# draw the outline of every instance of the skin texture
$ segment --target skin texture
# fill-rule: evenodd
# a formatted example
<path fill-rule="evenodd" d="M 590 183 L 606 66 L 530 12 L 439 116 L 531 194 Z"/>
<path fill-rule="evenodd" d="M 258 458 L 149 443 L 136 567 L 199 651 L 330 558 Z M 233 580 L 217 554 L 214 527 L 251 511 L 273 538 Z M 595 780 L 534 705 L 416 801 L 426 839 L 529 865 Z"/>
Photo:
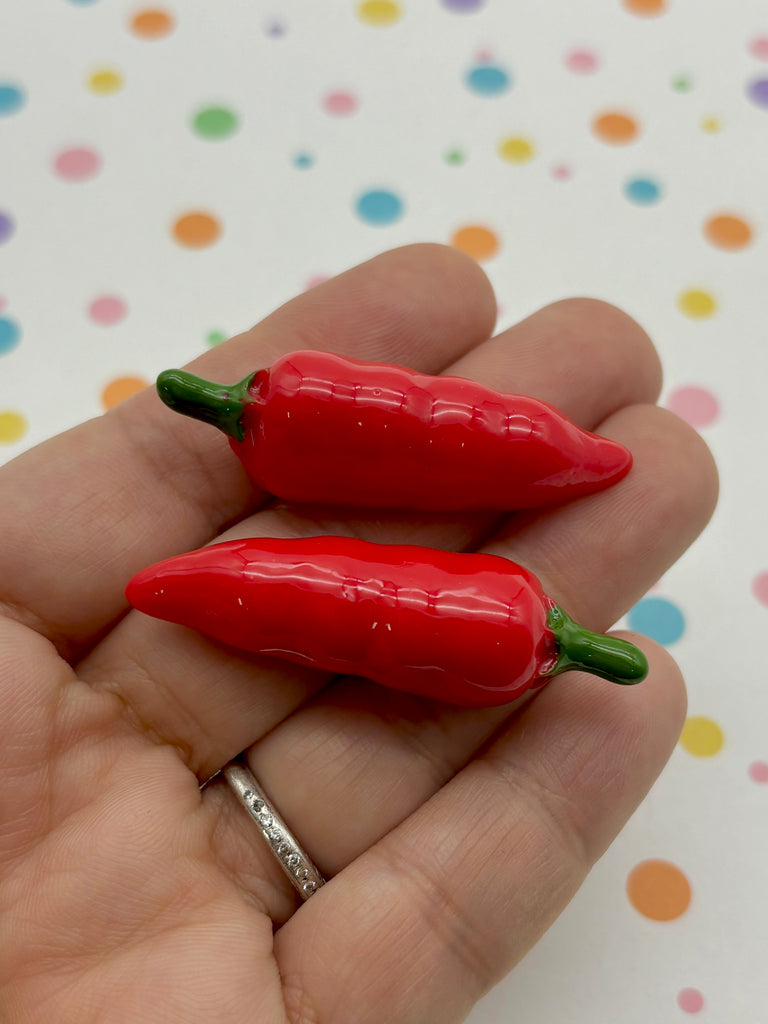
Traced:
<path fill-rule="evenodd" d="M 607 630 L 682 553 L 706 524 L 716 501 L 717 477 L 707 447 L 687 425 L 654 405 L 661 385 L 658 358 L 642 329 L 615 308 L 588 299 L 558 302 L 490 341 L 496 310 L 488 282 L 475 264 L 453 250 L 427 244 L 387 253 L 295 299 L 249 332 L 206 354 L 189 368 L 213 379 L 231 379 L 292 349 L 314 347 L 456 375 L 548 400 L 580 424 L 628 445 L 636 459 L 630 476 L 608 491 L 544 512 L 513 515 L 407 515 L 289 507 L 254 492 L 218 432 L 170 413 L 150 390 L 15 460 L 0 471 L 0 945 L 0 1018 L 12 1024 L 251 1022 L 255 1024 L 450 1024 L 463 1019 L 477 999 L 512 968 L 551 924 L 647 792 L 674 747 L 686 709 L 681 673 L 665 651 L 636 636 L 652 666 L 646 682 L 628 689 L 570 672 L 518 707 L 467 711 L 235 652 L 178 627 L 127 610 L 123 590 L 129 577 L 152 562 L 212 541 L 251 535 L 300 536 L 325 532 L 456 549 L 480 548 L 511 557 L 536 573 L 547 592 L 590 629 Z M 199 786 L 244 749 L 254 772 L 330 882 L 302 907 L 221 779 Z"/>

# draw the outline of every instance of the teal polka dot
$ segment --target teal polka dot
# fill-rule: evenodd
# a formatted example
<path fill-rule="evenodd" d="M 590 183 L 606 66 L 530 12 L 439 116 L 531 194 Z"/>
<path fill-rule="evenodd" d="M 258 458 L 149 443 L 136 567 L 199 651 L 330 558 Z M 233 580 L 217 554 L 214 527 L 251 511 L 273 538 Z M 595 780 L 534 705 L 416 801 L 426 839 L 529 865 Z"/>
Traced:
<path fill-rule="evenodd" d="M 0 115 L 9 115 L 14 113 L 23 107 L 26 100 L 25 92 L 19 87 L 13 84 L 7 83 L 0 83 Z"/>
<path fill-rule="evenodd" d="M 659 597 L 645 597 L 628 613 L 628 625 L 631 630 L 644 634 L 659 643 L 665 645 L 671 644 L 677 641 L 683 636 L 686 626 L 684 615 L 677 605 L 667 599 Z"/>
<path fill-rule="evenodd" d="M 487 96 L 498 95 L 508 90 L 511 84 L 511 76 L 502 68 L 494 65 L 484 64 L 472 68 L 466 76 L 466 84 L 471 91 Z"/>
<path fill-rule="evenodd" d="M 0 317 L 0 355 L 10 352 L 18 345 L 21 337 L 21 331 L 17 323 L 10 318 Z"/>
<path fill-rule="evenodd" d="M 388 225 L 394 223 L 404 214 L 404 204 L 400 197 L 392 192 L 384 190 L 374 190 L 362 194 L 358 199 L 356 205 L 356 211 L 359 217 L 367 223 L 374 225 Z"/>
<path fill-rule="evenodd" d="M 315 158 L 311 153 L 304 151 L 294 155 L 293 162 L 294 166 L 298 169 L 309 169 L 315 164 Z"/>
<path fill-rule="evenodd" d="M 631 201 L 639 205 L 652 205 L 660 200 L 662 192 L 660 185 L 655 181 L 649 178 L 633 178 L 626 183 L 624 187 L 624 191 L 627 198 Z"/>

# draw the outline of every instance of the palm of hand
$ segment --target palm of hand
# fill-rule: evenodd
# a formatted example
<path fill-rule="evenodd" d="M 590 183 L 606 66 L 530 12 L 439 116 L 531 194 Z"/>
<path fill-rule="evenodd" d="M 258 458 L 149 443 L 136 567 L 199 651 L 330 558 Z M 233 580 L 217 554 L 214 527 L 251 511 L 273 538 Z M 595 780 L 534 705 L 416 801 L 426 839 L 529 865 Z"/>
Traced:
<path fill-rule="evenodd" d="M 238 535 L 352 531 L 371 538 L 466 548 L 484 542 L 536 570 L 548 591 L 594 628 L 608 628 L 688 545 L 710 515 L 717 484 L 706 449 L 686 426 L 651 406 L 659 386 L 657 364 L 641 330 L 610 307 L 580 302 L 558 304 L 489 342 L 493 303 L 477 269 L 452 251 L 413 246 L 379 258 L 294 301 L 253 331 L 208 356 L 199 370 L 224 380 L 270 362 L 281 349 L 330 345 L 354 355 L 477 376 L 502 390 L 538 393 L 584 424 L 625 442 L 637 456 L 632 475 L 612 491 L 551 512 L 500 521 L 480 516 L 314 520 L 280 506 L 258 510 L 238 467 L 215 432 L 172 418 L 149 393 L 21 458 L 4 469 L 0 668 L 0 1015 L 11 1024 L 122 1021 L 408 1022 L 461 1020 L 482 992 L 506 973 L 551 923 L 654 780 L 676 739 L 685 703 L 679 676 L 665 653 L 644 642 L 653 667 L 647 682 L 630 692 L 575 674 L 556 680 L 524 708 L 470 712 L 236 654 L 178 628 L 125 611 L 122 588 L 131 574 L 154 559 L 207 543 L 229 524 Z M 297 899 L 221 780 L 201 784 L 246 748 L 255 772 L 331 882 L 297 911 Z"/>

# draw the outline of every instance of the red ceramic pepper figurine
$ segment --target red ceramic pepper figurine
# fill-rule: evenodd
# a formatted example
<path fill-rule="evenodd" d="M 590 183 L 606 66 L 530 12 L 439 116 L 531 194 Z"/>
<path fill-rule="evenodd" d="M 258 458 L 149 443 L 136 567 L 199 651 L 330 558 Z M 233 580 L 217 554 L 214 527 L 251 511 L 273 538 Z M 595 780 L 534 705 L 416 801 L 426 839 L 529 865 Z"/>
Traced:
<path fill-rule="evenodd" d="M 230 443 L 252 481 L 264 490 L 286 500 L 362 507 L 437 510 L 488 509 L 509 510 L 543 506 L 595 492 L 619 481 L 631 468 L 631 455 L 622 445 L 579 428 L 551 406 L 529 397 L 497 393 L 479 384 L 455 377 L 422 375 L 398 366 L 362 362 L 319 351 L 298 351 L 282 357 L 270 369 L 258 370 L 233 387 L 214 384 L 180 370 L 168 370 L 159 375 L 156 388 L 165 403 L 179 412 L 212 423 L 229 435 Z"/>
<path fill-rule="evenodd" d="M 332 672 L 366 677 L 386 686 L 464 706 L 504 705 L 558 673 L 575 667 L 618 683 L 636 683 L 646 676 L 647 663 L 642 651 L 623 639 L 592 633 L 575 624 L 544 592 L 535 576 L 515 563 L 496 555 L 443 552 L 414 546 L 383 545 L 342 537 L 316 537 L 300 540 L 254 539 L 225 542 L 160 562 L 135 576 L 126 590 L 129 601 L 142 612 L 196 629 L 234 647 L 276 656 Z"/>

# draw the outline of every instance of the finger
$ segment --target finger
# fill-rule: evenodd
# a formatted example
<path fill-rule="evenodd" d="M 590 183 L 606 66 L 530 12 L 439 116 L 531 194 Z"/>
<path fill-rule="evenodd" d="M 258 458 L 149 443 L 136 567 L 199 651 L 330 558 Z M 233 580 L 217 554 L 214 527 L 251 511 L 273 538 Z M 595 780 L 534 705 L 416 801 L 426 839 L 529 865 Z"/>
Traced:
<path fill-rule="evenodd" d="M 85 646 L 125 608 L 123 585 L 133 573 L 160 557 L 204 544 L 227 523 L 253 508 L 254 495 L 236 459 L 216 431 L 171 414 L 148 389 L 105 415 L 34 449 L 8 465 L 2 473 L 4 499 L 0 513 L 4 550 L 0 567 L 0 603 L 72 652 Z M 298 348 L 319 347 L 365 359 L 406 362 L 418 369 L 434 373 L 489 335 L 496 311 L 489 283 L 475 263 L 451 248 L 430 245 L 408 247 L 378 257 L 298 297 L 242 336 L 206 354 L 193 364 L 196 371 L 226 381 L 270 363 L 280 354 Z M 45 557 L 33 558 L 41 538 L 45 538 Z"/>
<path fill-rule="evenodd" d="M 510 708 L 471 712 L 398 694 L 362 680 L 345 680 L 328 688 L 269 733 L 248 752 L 252 770 L 288 820 L 301 825 L 301 840 L 326 872 L 334 874 L 408 816 L 454 775 L 512 712 Z M 614 415 L 603 426 L 605 434 L 623 442 L 636 454 L 633 472 L 615 488 L 538 519 L 517 534 L 496 538 L 490 550 L 524 564 L 539 576 L 546 592 L 580 622 L 593 629 L 605 631 L 648 589 L 694 540 L 707 521 L 715 501 L 717 482 L 710 454 L 698 435 L 680 420 L 655 406 L 633 406 Z M 626 690 L 598 680 L 596 690 L 620 694 Z M 563 677 L 577 693 L 582 683 L 576 674 Z M 335 826 L 340 816 L 348 820 L 343 830 Z"/>
<path fill-rule="evenodd" d="M 644 797 L 674 747 L 684 717 L 685 701 L 681 676 L 669 656 L 649 642 L 645 644 L 652 668 L 646 684 L 630 689 L 605 687 L 600 681 L 578 675 L 560 677 L 530 703 L 490 747 L 411 816 L 318 892 L 276 935 L 275 951 L 288 996 L 289 1009 L 305 1019 L 351 1021 L 362 1024 L 393 1020 L 406 1024 L 427 1020 L 462 1021 L 474 1003 L 527 953 L 573 897 L 588 872 Z M 335 1005 L 328 981 L 328 963 L 334 963 L 334 982 L 344 994 L 344 1012 Z M 335 828 L 342 832 L 351 824 L 351 812 L 335 817 Z"/>
<path fill-rule="evenodd" d="M 633 471 L 615 488 L 537 517 L 522 516 L 499 531 L 486 549 L 534 567 L 546 590 L 567 608 L 574 608 L 585 625 L 596 630 L 608 628 L 651 587 L 698 536 L 710 520 L 718 498 L 718 472 L 712 456 L 700 435 L 672 413 L 657 406 L 629 406 L 610 417 L 600 428 L 607 435 L 630 445 L 634 458 Z"/>
<path fill-rule="evenodd" d="M 475 379 L 492 388 L 530 395 L 556 405 L 582 426 L 593 429 L 615 411 L 627 405 L 656 402 L 660 393 L 662 374 L 658 355 L 650 339 L 637 322 L 615 306 L 593 299 L 575 298 L 555 302 L 490 340 L 479 351 L 471 351 L 452 365 L 449 372 Z"/>
<path fill-rule="evenodd" d="M 225 662 L 221 646 L 191 635 L 188 631 L 132 614 L 80 669 L 93 682 L 115 688 L 140 723 L 181 748 L 203 778 L 273 727 L 326 681 L 324 676 L 227 651 Z M 513 358 L 505 357 L 507 377 L 496 377 L 495 386 L 508 390 L 528 388 L 527 366 L 542 396 L 591 427 L 603 408 L 611 409 L 615 400 L 616 378 L 621 376 L 626 400 L 646 401 L 658 388 L 658 359 L 646 335 L 634 322 L 616 310 L 597 302 L 561 303 L 555 316 L 548 309 L 532 317 L 497 340 L 480 345 L 463 361 L 462 370 L 482 379 L 494 376 L 500 346 L 513 353 L 519 348 L 525 354 L 519 371 Z M 309 519 L 285 509 L 265 511 L 238 526 L 238 533 L 272 536 L 351 532 L 377 540 L 427 544 L 448 548 L 472 547 L 486 534 L 492 521 L 484 516 L 459 519 L 431 516 L 392 520 Z M 551 366 L 547 390 L 536 366 L 544 360 Z M 574 366 L 582 366 L 585 382 L 574 383 Z M 570 350 L 583 348 L 585 358 L 578 360 Z M 538 345 L 539 361 L 529 354 Z M 565 330 L 562 321 L 579 325 Z"/>

